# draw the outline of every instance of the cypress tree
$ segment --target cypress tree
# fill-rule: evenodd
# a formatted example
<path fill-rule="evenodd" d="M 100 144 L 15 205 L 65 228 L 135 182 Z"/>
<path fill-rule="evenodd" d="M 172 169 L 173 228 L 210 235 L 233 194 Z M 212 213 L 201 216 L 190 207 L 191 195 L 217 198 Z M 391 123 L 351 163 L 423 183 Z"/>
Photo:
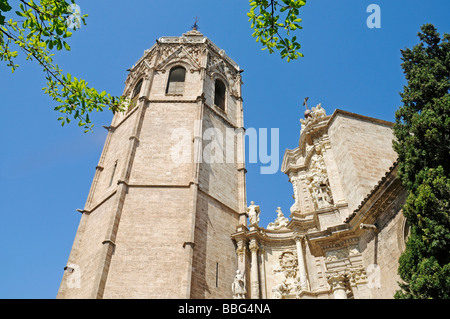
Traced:
<path fill-rule="evenodd" d="M 433 24 L 424 24 L 418 34 L 421 42 L 410 49 L 402 50 L 402 67 L 407 83 L 401 95 L 403 105 L 396 111 L 394 130 L 395 139 L 394 148 L 398 154 L 398 175 L 407 192 L 407 198 L 402 211 L 410 226 L 410 231 L 405 250 L 399 260 L 400 289 L 395 293 L 395 298 L 437 298 L 441 299 L 450 297 L 450 121 L 450 34 L 443 34 L 442 39 Z"/>

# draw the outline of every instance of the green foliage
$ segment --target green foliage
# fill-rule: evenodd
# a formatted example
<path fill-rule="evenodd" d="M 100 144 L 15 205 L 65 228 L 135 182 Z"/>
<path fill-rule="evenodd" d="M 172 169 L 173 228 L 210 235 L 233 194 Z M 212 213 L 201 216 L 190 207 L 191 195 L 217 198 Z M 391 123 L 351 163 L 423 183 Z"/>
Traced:
<path fill-rule="evenodd" d="M 398 154 L 399 168 L 398 175 L 407 191 L 407 199 L 402 211 L 412 228 L 405 250 L 399 261 L 399 275 L 404 282 L 400 284 L 401 290 L 397 291 L 395 298 L 450 298 L 450 120 L 450 35 L 444 34 L 442 39 L 433 25 L 425 24 L 418 35 L 421 41 L 417 46 L 402 51 L 402 66 L 408 84 L 401 95 L 403 105 L 396 112 L 395 136 L 394 147 Z"/>
<path fill-rule="evenodd" d="M 102 111 L 105 107 L 115 112 L 123 110 L 126 100 L 122 97 L 115 97 L 105 92 L 99 93 L 96 89 L 89 87 L 87 81 L 74 77 L 69 74 L 64 74 L 57 64 L 53 60 L 53 52 L 63 50 L 70 51 L 70 45 L 65 41 L 73 35 L 71 31 L 76 31 L 76 23 L 73 29 L 69 28 L 69 19 L 74 16 L 69 3 L 59 0 L 40 0 L 38 4 L 32 0 L 27 1 L 21 0 L 18 6 L 14 11 L 14 18 L 6 19 L 5 14 L 13 11 L 7 0 L 0 0 L 0 61 L 4 61 L 13 73 L 20 66 L 14 62 L 21 51 L 26 56 L 26 60 L 35 60 L 41 65 L 46 76 L 47 84 L 43 89 L 59 105 L 54 108 L 64 116 L 58 118 L 62 125 L 76 119 L 79 126 L 84 128 L 85 132 L 92 131 L 93 125 L 89 118 L 89 113 L 93 111 Z M 79 19 L 85 25 L 85 19 L 88 15 L 79 15 Z M 72 5 L 76 4 L 71 0 Z"/>
<path fill-rule="evenodd" d="M 1 12 L 7 12 L 11 10 L 12 8 L 7 1 L 8 0 L 0 0 L 0 25 L 3 25 L 5 20 L 5 16 L 1 14 L 3 13 Z"/>
<path fill-rule="evenodd" d="M 283 0 L 279 1 L 273 0 L 250 0 L 250 12 L 247 14 L 251 23 L 251 27 L 254 31 L 252 35 L 256 40 L 262 44 L 263 50 L 267 50 L 271 53 L 278 49 L 282 58 L 287 58 L 288 62 L 304 55 L 299 52 L 301 46 L 296 36 L 290 37 L 290 32 L 302 28 L 299 24 L 303 19 L 298 18 L 300 8 L 306 4 L 306 0 Z M 279 33 L 285 32 L 285 36 Z"/>
<path fill-rule="evenodd" d="M 69 28 L 69 20 L 72 16 L 71 4 L 63 0 L 19 0 L 15 8 L 11 6 L 9 0 L 0 0 L 0 58 L 13 73 L 20 67 L 16 62 L 20 51 L 29 60 L 35 61 L 42 66 L 48 85 L 42 89 L 58 104 L 54 109 L 64 115 L 58 118 L 63 126 L 73 120 L 78 121 L 78 125 L 84 128 L 85 132 L 92 131 L 93 125 L 88 115 L 94 111 L 102 111 L 106 108 L 115 112 L 123 111 L 130 102 L 127 98 L 111 96 L 105 92 L 100 92 L 89 86 L 85 80 L 76 78 L 70 74 L 64 74 L 60 67 L 53 60 L 54 52 L 63 50 L 70 51 L 70 46 L 66 41 L 80 25 L 75 24 L 73 29 Z M 298 17 L 300 8 L 305 5 L 306 0 L 251 0 L 249 16 L 254 31 L 253 36 L 271 53 L 278 49 L 282 57 L 290 61 L 304 55 L 298 51 L 301 47 L 296 36 L 290 37 L 290 32 L 302 28 L 299 24 L 302 20 Z M 85 26 L 86 14 L 78 17 Z M 73 6 L 76 1 L 70 0 Z M 8 14 L 14 17 L 7 18 Z M 286 33 L 283 37 L 280 33 Z"/>

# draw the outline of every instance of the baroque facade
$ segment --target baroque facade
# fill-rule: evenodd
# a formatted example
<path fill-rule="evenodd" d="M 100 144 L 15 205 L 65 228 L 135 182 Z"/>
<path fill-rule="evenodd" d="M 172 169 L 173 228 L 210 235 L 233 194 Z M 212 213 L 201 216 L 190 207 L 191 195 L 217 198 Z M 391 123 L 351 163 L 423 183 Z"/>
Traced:
<path fill-rule="evenodd" d="M 397 260 L 403 248 L 407 229 L 401 210 L 405 195 L 396 176 L 396 155 L 392 148 L 392 123 L 338 110 L 328 116 L 320 104 L 306 112 L 301 127 L 298 147 L 285 153 L 281 169 L 292 183 L 294 203 L 288 215 L 278 206 L 276 219 L 265 227 L 259 225 L 261 210 L 253 201 L 247 206 L 245 183 L 244 135 L 241 69 L 225 52 L 194 28 L 179 37 L 161 37 L 130 70 L 123 94 L 132 100 L 127 112 L 114 115 L 96 171 L 64 273 L 57 298 L 279 298 L 391 298 L 397 288 Z"/>
<path fill-rule="evenodd" d="M 271 298 L 280 299 L 325 298 L 344 299 L 393 298 L 400 279 L 397 273 L 398 259 L 404 248 L 408 227 L 401 211 L 405 198 L 405 192 L 396 176 L 396 154 L 392 148 L 392 123 L 340 110 L 336 110 L 329 116 L 320 104 L 305 113 L 305 119 L 301 119 L 301 130 L 298 147 L 285 152 L 281 170 L 288 175 L 293 187 L 294 204 L 290 208 L 288 219 L 278 206 L 276 219 L 265 227 L 258 224 L 256 218 L 250 219 L 248 224 L 238 226 L 232 237 L 237 246 L 239 272 L 246 273 L 246 298 Z M 249 211 L 254 211 L 253 204 L 249 206 Z"/>

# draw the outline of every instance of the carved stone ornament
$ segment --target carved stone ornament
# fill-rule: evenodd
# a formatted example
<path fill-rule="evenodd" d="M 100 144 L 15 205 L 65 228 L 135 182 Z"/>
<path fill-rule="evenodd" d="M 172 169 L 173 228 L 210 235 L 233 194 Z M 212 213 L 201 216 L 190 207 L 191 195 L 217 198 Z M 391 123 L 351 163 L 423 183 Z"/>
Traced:
<path fill-rule="evenodd" d="M 335 261 L 341 259 L 347 258 L 348 255 L 344 249 L 340 249 L 342 250 L 327 251 L 326 254 L 325 260 L 328 261 Z"/>
<path fill-rule="evenodd" d="M 336 261 L 336 260 L 348 258 L 349 256 L 353 256 L 359 254 L 360 254 L 358 243 L 354 245 L 351 245 L 345 248 L 336 250 L 328 251 L 325 254 L 325 261 Z"/>
<path fill-rule="evenodd" d="M 234 68 L 229 66 L 222 56 L 210 52 L 208 55 L 208 59 L 207 66 L 206 70 L 209 76 L 212 77 L 214 73 L 218 73 L 222 75 L 227 81 L 229 90 L 231 95 L 235 96 L 239 96 L 239 87 L 241 83 L 241 78 L 240 73 L 235 70 Z"/>
<path fill-rule="evenodd" d="M 267 229 L 272 230 L 278 230 L 286 227 L 289 221 L 289 219 L 285 217 L 281 210 L 281 207 L 278 207 L 276 211 L 277 213 L 277 217 L 275 221 L 268 224 Z"/>
<path fill-rule="evenodd" d="M 177 45 L 164 45 L 159 48 L 160 55 L 160 60 L 163 61 L 165 60 L 177 50 L 179 46 Z"/>
<path fill-rule="evenodd" d="M 354 286 L 361 284 L 367 283 L 368 279 L 366 271 L 362 265 L 356 267 L 348 268 L 337 271 L 329 272 L 326 275 L 327 281 L 330 286 L 333 290 L 341 288 L 342 289 L 347 289 L 349 285 Z"/>
<path fill-rule="evenodd" d="M 201 58 L 203 54 L 204 56 L 206 49 L 203 47 L 201 47 L 192 45 L 186 47 L 186 50 L 198 65 L 201 65 Z"/>
<path fill-rule="evenodd" d="M 252 253 L 256 254 L 259 249 L 259 247 L 258 243 L 256 239 L 252 239 L 249 244 L 249 249 Z"/>
<path fill-rule="evenodd" d="M 330 189 L 329 184 L 327 172 L 325 164 L 321 150 L 319 146 L 317 146 L 314 153 L 311 158 L 309 167 L 309 171 L 306 177 L 306 183 L 307 183 L 309 192 L 316 209 L 320 209 L 328 207 L 333 206 L 333 200 Z"/>
<path fill-rule="evenodd" d="M 244 240 L 239 240 L 237 243 L 237 245 L 236 252 L 239 257 L 241 262 L 242 262 L 245 255 L 246 248 Z"/>
<path fill-rule="evenodd" d="M 362 265 L 361 266 L 354 268 L 350 270 L 349 282 L 351 286 L 359 285 L 360 284 L 367 283 L 368 279 L 366 272 L 366 271 Z"/>
<path fill-rule="evenodd" d="M 293 196 L 294 200 L 294 204 L 290 207 L 290 212 L 292 213 L 300 210 L 299 206 L 298 193 L 298 183 L 300 179 L 298 176 L 293 176 L 289 178 L 291 182 L 293 187 L 293 192 L 294 192 Z"/>
<path fill-rule="evenodd" d="M 171 64 L 175 61 L 178 63 L 182 62 L 190 66 L 189 69 L 192 72 L 200 69 L 199 60 L 199 56 L 193 56 L 190 54 L 195 54 L 198 52 L 183 45 L 174 46 L 172 45 L 166 45 L 159 50 L 161 50 L 160 63 L 159 62 L 156 69 L 164 71 L 166 67 Z"/>
<path fill-rule="evenodd" d="M 251 201 L 251 205 L 247 207 L 247 213 L 249 220 L 249 224 L 252 225 L 258 225 L 259 221 L 260 210 L 259 206 L 254 204 L 254 201 Z"/>
<path fill-rule="evenodd" d="M 246 293 L 247 293 L 245 285 L 245 280 L 244 276 L 239 269 L 238 269 L 234 278 L 234 280 L 232 284 L 232 289 L 233 299 L 245 299 Z"/>
<path fill-rule="evenodd" d="M 348 287 L 349 281 L 349 277 L 351 276 L 351 272 L 349 270 L 345 269 L 343 270 L 335 271 L 327 273 L 326 275 L 327 281 L 330 286 L 332 290 L 339 289 L 345 289 Z"/>
<path fill-rule="evenodd" d="M 312 107 L 310 114 L 310 116 L 307 116 L 306 119 L 300 119 L 301 125 L 301 131 L 303 131 L 306 127 L 310 125 L 318 122 L 325 117 L 326 117 L 326 113 L 324 109 L 321 107 L 321 103 L 319 103 L 316 107 Z"/>
<path fill-rule="evenodd" d="M 125 87 L 123 93 L 124 96 L 129 96 L 134 88 L 134 87 L 139 79 L 144 79 L 148 78 L 151 68 L 152 64 L 151 60 L 153 59 L 153 51 L 147 54 L 147 56 L 142 58 L 131 68 L 128 70 L 130 71 L 125 82 Z"/>
<path fill-rule="evenodd" d="M 298 262 L 297 254 L 294 252 L 288 251 L 282 253 L 279 258 L 280 266 L 286 277 L 287 278 L 292 278 L 296 277 Z"/>
<path fill-rule="evenodd" d="M 282 299 L 285 294 L 289 291 L 288 287 L 283 282 L 277 285 L 272 288 L 273 296 L 274 299 Z"/>
<path fill-rule="evenodd" d="M 274 299 L 280 299 L 284 296 L 290 294 L 295 294 L 299 289 L 299 284 L 297 276 L 298 266 L 298 261 L 297 254 L 292 251 L 286 251 L 281 254 L 279 258 L 280 268 L 274 270 L 274 274 L 280 273 L 284 275 L 282 282 L 276 285 L 272 289 Z"/>

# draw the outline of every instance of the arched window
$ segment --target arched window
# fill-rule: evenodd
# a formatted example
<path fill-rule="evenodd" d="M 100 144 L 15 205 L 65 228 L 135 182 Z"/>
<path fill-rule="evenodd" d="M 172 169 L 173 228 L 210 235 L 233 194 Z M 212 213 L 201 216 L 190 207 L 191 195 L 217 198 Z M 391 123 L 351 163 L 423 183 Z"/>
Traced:
<path fill-rule="evenodd" d="M 215 89 L 214 104 L 218 107 L 223 110 L 225 110 L 225 101 L 226 89 L 225 85 L 221 80 L 217 79 L 216 79 L 215 84 Z"/>
<path fill-rule="evenodd" d="M 133 103 L 132 104 L 131 108 L 137 105 L 137 103 L 139 98 L 142 85 L 143 81 L 144 80 L 140 79 L 135 86 L 135 87 L 133 91 L 132 96 L 131 98 Z"/>
<path fill-rule="evenodd" d="M 179 66 L 171 69 L 169 76 L 169 78 L 166 90 L 166 94 L 183 94 L 184 90 L 184 86 L 185 78 L 186 71 L 184 67 Z"/>

